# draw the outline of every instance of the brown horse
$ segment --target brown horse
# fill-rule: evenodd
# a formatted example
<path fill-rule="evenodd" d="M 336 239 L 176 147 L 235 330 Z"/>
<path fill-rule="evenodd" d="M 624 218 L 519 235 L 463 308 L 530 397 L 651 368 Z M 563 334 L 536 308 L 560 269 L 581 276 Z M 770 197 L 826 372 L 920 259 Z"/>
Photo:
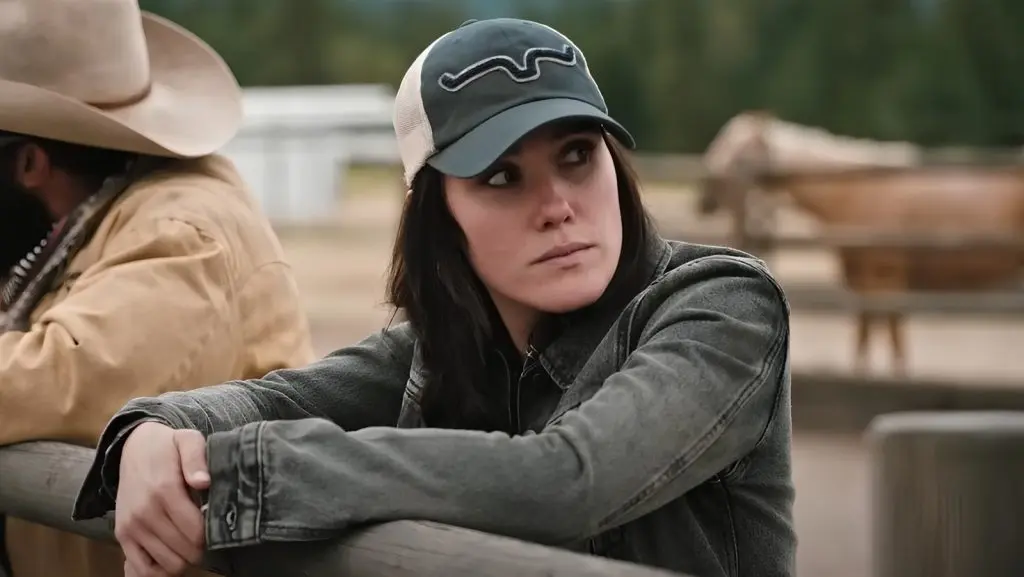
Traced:
<path fill-rule="evenodd" d="M 828 229 L 856 229 L 895 234 L 961 233 L 1018 233 L 1024 230 L 1024 170 L 1018 167 L 946 166 L 920 166 L 921 150 L 907 143 L 875 143 L 838 137 L 827 138 L 822 131 L 802 129 L 818 138 L 801 138 L 798 130 L 763 113 L 740 115 L 718 135 L 705 156 L 708 178 L 700 204 L 702 212 L 713 212 L 728 203 L 732 209 L 747 196 L 745 188 L 753 183 L 766 192 L 781 191 Z M 1018 278 L 1023 255 L 1017 248 L 839 248 L 838 252 L 845 284 L 860 294 L 915 291 L 967 291 L 992 289 L 1013 284 Z M 894 373 L 906 373 L 903 313 L 884 314 L 892 344 Z M 857 369 L 864 371 L 873 315 L 863 312 L 858 317 L 856 353 Z M 757 170 L 776 171 L 774 176 L 757 178 Z"/>

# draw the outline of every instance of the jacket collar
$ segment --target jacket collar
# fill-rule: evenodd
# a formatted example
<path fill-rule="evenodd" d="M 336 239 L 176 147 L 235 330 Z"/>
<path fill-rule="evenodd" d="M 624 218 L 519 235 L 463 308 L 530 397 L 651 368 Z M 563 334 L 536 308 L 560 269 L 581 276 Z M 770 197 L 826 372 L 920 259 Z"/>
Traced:
<path fill-rule="evenodd" d="M 537 334 L 538 360 L 557 386 L 564 390 L 569 387 L 622 312 L 623 308 L 667 269 L 671 260 L 672 250 L 670 244 L 652 231 L 640 252 L 640 273 L 628 279 L 624 274 L 617 273 L 600 299 L 590 306 L 575 312 L 551 318 L 543 324 Z"/>

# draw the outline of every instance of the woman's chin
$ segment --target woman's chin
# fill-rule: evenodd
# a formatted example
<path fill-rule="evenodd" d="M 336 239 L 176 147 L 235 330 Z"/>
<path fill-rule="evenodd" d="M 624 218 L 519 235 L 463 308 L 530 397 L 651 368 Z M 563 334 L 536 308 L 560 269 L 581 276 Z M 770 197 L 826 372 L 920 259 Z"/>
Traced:
<path fill-rule="evenodd" d="M 535 308 L 546 313 L 561 314 L 570 312 L 587 307 L 597 301 L 603 294 L 609 282 L 594 282 L 599 279 L 580 279 L 579 281 L 568 283 L 558 283 L 559 286 L 552 286 L 544 287 L 532 300 L 535 304 Z"/>

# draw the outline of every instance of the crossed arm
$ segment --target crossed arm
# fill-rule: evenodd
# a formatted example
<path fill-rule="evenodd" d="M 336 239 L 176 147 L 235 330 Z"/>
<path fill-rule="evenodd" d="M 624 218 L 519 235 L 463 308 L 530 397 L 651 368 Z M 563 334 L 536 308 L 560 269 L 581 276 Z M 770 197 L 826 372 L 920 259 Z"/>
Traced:
<path fill-rule="evenodd" d="M 174 427 L 199 429 L 205 433 L 212 483 L 208 498 L 207 544 L 212 550 L 277 540 L 284 541 L 326 538 L 357 523 L 410 519 L 426 519 L 548 544 L 571 543 L 641 516 L 678 497 L 749 453 L 759 442 L 772 417 L 783 378 L 788 342 L 788 313 L 777 287 L 750 266 L 721 265 L 721 274 L 707 274 L 683 290 L 671 292 L 669 283 L 625 364 L 593 396 L 537 434 L 519 436 L 463 430 L 401 429 L 383 425 L 397 417 L 412 342 L 406 326 L 367 340 L 307 368 L 279 373 L 268 380 L 242 382 L 133 402 L 111 423 L 76 509 L 76 518 L 96 517 L 112 507 L 116 479 L 108 479 L 105 489 L 101 472 L 116 460 L 117 436 L 141 418 L 157 418 Z"/>

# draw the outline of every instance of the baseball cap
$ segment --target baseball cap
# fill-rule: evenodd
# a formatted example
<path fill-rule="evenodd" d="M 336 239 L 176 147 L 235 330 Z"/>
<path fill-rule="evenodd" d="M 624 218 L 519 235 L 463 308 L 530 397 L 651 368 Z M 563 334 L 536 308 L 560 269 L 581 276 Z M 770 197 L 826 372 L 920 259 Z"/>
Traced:
<path fill-rule="evenodd" d="M 631 148 L 636 146 L 630 133 L 610 116 L 601 92 L 590 72 L 583 54 L 571 40 L 549 26 L 522 19 L 496 18 L 484 20 L 470 20 L 432 42 L 414 61 L 406 73 L 397 91 L 393 121 L 407 186 L 426 163 L 451 176 L 466 178 L 480 174 L 495 162 L 514 144 L 533 130 L 552 121 L 567 119 L 594 119 L 625 145 Z"/>

